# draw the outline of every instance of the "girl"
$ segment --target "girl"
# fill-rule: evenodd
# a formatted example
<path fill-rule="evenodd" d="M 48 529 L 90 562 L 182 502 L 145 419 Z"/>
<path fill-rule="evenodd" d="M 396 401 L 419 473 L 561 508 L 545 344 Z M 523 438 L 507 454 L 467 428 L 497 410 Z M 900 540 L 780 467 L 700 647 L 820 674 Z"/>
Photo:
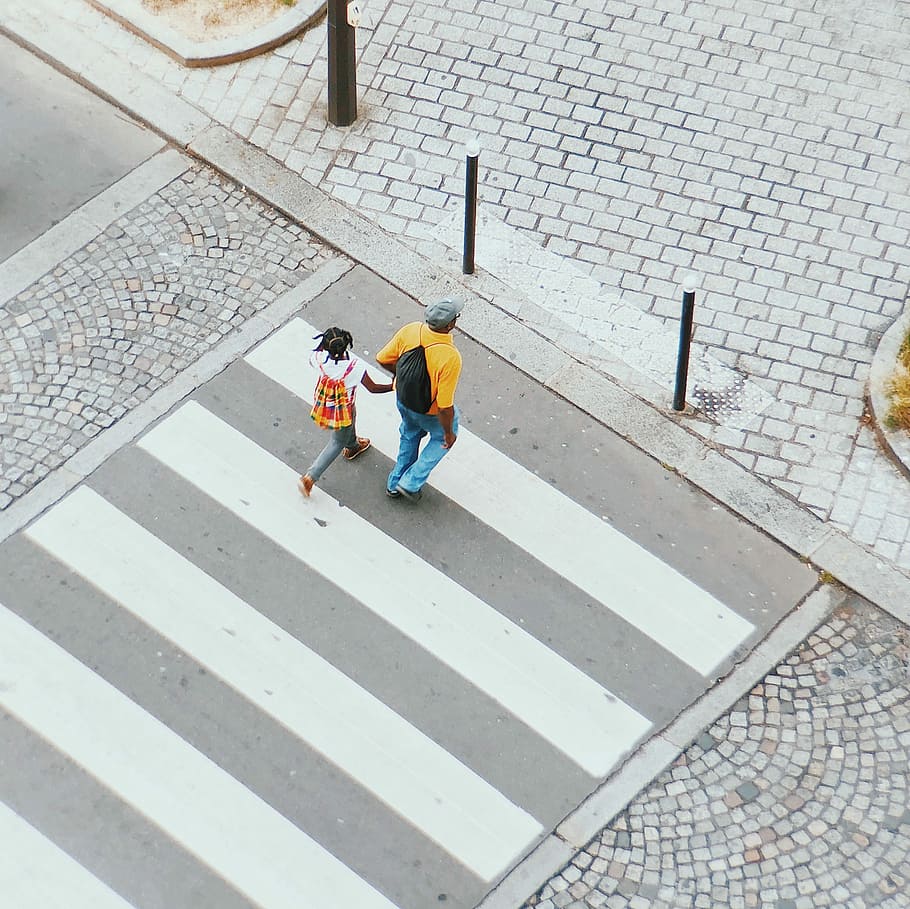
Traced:
<path fill-rule="evenodd" d="M 321 340 L 310 359 L 311 365 L 318 369 L 321 377 L 326 376 L 329 380 L 343 381 L 351 407 L 351 419 L 349 424 L 332 430 L 330 439 L 313 463 L 299 481 L 298 486 L 304 496 L 309 496 L 313 486 L 341 452 L 347 460 L 353 460 L 370 447 L 370 439 L 356 436 L 354 400 L 357 387 L 362 384 L 370 393 L 386 393 L 392 391 L 393 384 L 376 384 L 367 371 L 366 364 L 349 352 L 353 345 L 352 334 L 336 326 L 313 338 Z"/>

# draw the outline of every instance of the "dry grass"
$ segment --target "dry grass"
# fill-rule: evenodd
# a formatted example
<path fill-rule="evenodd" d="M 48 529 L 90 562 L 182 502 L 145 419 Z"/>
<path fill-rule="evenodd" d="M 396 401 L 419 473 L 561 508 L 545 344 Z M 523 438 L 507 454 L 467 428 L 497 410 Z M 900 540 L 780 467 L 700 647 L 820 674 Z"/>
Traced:
<path fill-rule="evenodd" d="M 150 12 L 160 15 L 170 26 L 193 40 L 201 41 L 226 37 L 251 30 L 269 21 L 291 6 L 295 5 L 296 0 L 142 0 L 143 4 Z"/>
<path fill-rule="evenodd" d="M 910 332 L 905 337 L 899 350 L 897 361 L 894 371 L 886 383 L 885 390 L 890 399 L 890 408 L 885 420 L 886 427 L 894 429 L 899 428 L 910 432 Z"/>

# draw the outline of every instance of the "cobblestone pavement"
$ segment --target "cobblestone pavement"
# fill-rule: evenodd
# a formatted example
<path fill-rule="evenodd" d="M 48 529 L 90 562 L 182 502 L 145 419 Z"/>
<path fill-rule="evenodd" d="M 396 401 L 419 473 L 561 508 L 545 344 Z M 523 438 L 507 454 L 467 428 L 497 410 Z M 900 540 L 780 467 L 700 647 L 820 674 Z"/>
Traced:
<path fill-rule="evenodd" d="M 719 719 L 558 875 L 526 904 L 526 909 L 610 909 L 646 907 L 773 907 L 777 909 L 910 907 L 910 629 L 857 598 L 850 599 L 727 714 Z"/>
<path fill-rule="evenodd" d="M 108 427 L 225 337 L 333 254 L 302 230 L 204 167 L 196 166 L 112 224 L 96 239 L 0 308 L 0 329 L 4 342 L 0 355 L 0 509 L 21 496 L 104 428 Z"/>
<path fill-rule="evenodd" d="M 321 25 L 268 55 L 225 67 L 188 71 L 78 0 L 59 4 L 75 35 L 99 41 L 298 173 L 426 251 L 453 258 L 430 234 L 460 204 L 463 142 L 476 134 L 482 143 L 482 209 L 585 271 L 611 294 L 673 326 L 683 270 L 700 275 L 695 338 L 711 355 L 753 380 L 772 401 L 746 427 L 692 423 L 739 462 L 897 565 L 910 568 L 910 491 L 863 421 L 863 394 L 876 341 L 904 308 L 910 269 L 910 176 L 905 153 L 910 137 L 910 2 L 906 0 L 759 2 L 618 2 L 605 9 L 602 0 L 473 2 L 462 0 L 390 0 L 368 4 L 369 29 L 359 31 L 360 120 L 345 130 L 325 126 L 325 30 Z M 551 336 L 562 338 L 577 316 L 570 306 L 547 313 Z M 37 15 L 15 0 L 10 16 Z M 589 322 L 594 337 L 610 335 Z"/>

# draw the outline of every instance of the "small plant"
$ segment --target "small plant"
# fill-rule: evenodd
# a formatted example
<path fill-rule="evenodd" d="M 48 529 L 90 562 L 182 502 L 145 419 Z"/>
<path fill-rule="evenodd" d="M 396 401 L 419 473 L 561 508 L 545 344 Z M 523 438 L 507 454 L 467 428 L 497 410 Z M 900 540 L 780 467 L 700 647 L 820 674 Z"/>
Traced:
<path fill-rule="evenodd" d="M 890 399 L 890 406 L 884 422 L 889 429 L 903 429 L 910 432 L 910 331 L 905 336 L 898 352 L 897 361 L 894 371 L 886 383 L 885 388 L 886 393 Z"/>

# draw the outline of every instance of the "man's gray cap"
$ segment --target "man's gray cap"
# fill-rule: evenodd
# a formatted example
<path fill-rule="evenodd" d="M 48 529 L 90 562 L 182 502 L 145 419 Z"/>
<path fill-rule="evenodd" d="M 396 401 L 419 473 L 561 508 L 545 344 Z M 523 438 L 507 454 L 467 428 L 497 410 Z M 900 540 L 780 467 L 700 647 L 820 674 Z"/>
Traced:
<path fill-rule="evenodd" d="M 429 327 L 436 330 L 445 328 L 454 319 L 460 314 L 464 306 L 462 301 L 449 298 L 445 298 L 427 306 L 425 312 L 425 320 Z"/>

